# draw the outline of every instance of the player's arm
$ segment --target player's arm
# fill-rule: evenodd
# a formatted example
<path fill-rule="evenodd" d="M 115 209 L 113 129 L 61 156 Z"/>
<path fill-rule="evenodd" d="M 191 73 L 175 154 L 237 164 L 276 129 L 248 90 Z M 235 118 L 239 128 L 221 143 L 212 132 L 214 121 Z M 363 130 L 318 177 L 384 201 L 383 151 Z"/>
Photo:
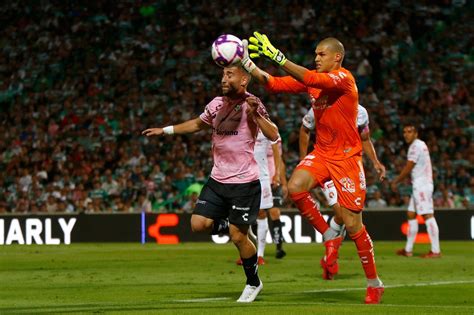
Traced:
<path fill-rule="evenodd" d="M 257 82 L 265 86 L 265 88 L 271 92 L 296 93 L 301 93 L 306 92 L 306 87 L 302 84 L 290 76 L 280 77 L 275 77 L 266 72 L 258 67 L 250 58 L 248 52 L 248 41 L 243 39 L 244 49 L 244 56 L 241 63 L 243 68 L 256 79 Z"/>
<path fill-rule="evenodd" d="M 266 138 L 273 142 L 277 141 L 279 137 L 278 129 L 276 125 L 268 118 L 263 115 L 258 109 L 261 104 L 260 100 L 256 97 L 252 96 L 246 99 L 246 101 L 249 106 L 247 110 L 247 114 L 249 118 L 253 118 L 262 132 Z"/>
<path fill-rule="evenodd" d="M 288 196 L 288 185 L 286 175 L 286 165 L 283 158 L 281 156 L 280 163 L 280 181 L 282 189 L 283 198 L 285 198 L 285 200 Z"/>
<path fill-rule="evenodd" d="M 379 175 L 379 179 L 382 181 L 384 180 L 386 172 L 385 166 L 379 161 L 375 150 L 372 142 L 370 138 L 370 132 L 368 128 L 368 126 L 367 128 L 361 132 L 360 136 L 362 141 L 362 147 L 365 155 L 369 157 L 369 158 L 372 162 L 374 167 Z"/>
<path fill-rule="evenodd" d="M 408 160 L 407 163 L 400 174 L 392 181 L 391 186 L 393 190 L 396 190 L 397 185 L 410 174 L 413 169 L 415 165 L 415 162 Z"/>
<path fill-rule="evenodd" d="M 345 89 L 346 87 L 344 83 L 347 77 L 343 74 L 338 76 L 338 75 L 326 73 L 320 73 L 314 72 L 302 66 L 296 64 L 286 58 L 283 53 L 272 45 L 266 35 L 254 31 L 254 36 L 249 38 L 250 43 L 248 48 L 251 52 L 249 57 L 256 58 L 262 55 L 270 59 L 282 67 L 282 69 L 305 86 L 321 89 Z"/>
<path fill-rule="evenodd" d="M 303 160 L 307 154 L 308 150 L 308 147 L 310 139 L 310 129 L 309 129 L 302 124 L 300 128 L 299 135 L 299 154 L 300 160 Z"/>
<path fill-rule="evenodd" d="M 272 185 L 280 186 L 281 182 L 280 169 L 281 169 L 280 165 L 282 162 L 281 155 L 280 157 L 279 147 L 277 142 L 275 142 L 271 144 L 275 168 L 275 173 L 273 178 L 272 179 Z"/>
<path fill-rule="evenodd" d="M 210 127 L 205 123 L 199 117 L 194 119 L 184 122 L 180 124 L 168 126 L 161 128 L 150 128 L 143 131 L 142 134 L 148 137 L 156 135 L 158 136 L 164 134 L 180 134 L 193 133 Z"/>

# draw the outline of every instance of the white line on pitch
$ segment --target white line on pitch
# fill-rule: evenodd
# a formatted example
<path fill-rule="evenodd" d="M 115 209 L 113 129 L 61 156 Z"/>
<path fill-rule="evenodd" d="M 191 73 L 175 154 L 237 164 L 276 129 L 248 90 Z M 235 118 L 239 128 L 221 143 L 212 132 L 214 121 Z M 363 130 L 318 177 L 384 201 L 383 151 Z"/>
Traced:
<path fill-rule="evenodd" d="M 420 283 L 404 284 L 386 285 L 385 288 L 392 288 L 409 287 L 413 286 L 417 287 L 420 286 L 432 286 L 441 285 L 462 284 L 467 284 L 474 283 L 474 281 L 464 281 L 460 280 L 462 281 L 446 281 L 430 282 Z M 333 289 L 327 289 L 311 290 L 301 292 L 303 293 L 317 293 L 328 292 L 349 291 L 362 290 L 366 290 L 366 288 L 335 288 Z"/>
<path fill-rule="evenodd" d="M 404 284 L 386 285 L 385 288 L 392 288 L 409 287 L 414 286 L 412 287 L 427 286 L 445 285 L 458 284 L 467 284 L 474 283 L 474 281 L 464 281 L 446 281 L 430 282 L 420 283 Z M 215 298 L 203 298 L 180 300 L 175 300 L 175 302 L 194 303 L 206 302 L 221 301 L 229 300 L 232 298 L 226 297 L 217 297 Z M 332 292 L 349 291 L 366 290 L 366 288 L 362 288 L 337 288 L 331 289 L 311 290 L 299 292 L 302 293 L 315 293 Z M 296 292 L 294 293 L 288 293 L 283 295 L 295 295 L 300 294 Z M 398 306 L 400 305 L 388 304 L 383 304 L 386 306 Z M 328 304 L 326 303 L 313 303 L 316 304 Z M 441 305 L 437 307 L 442 307 Z"/>
<path fill-rule="evenodd" d="M 177 300 L 174 301 L 178 302 L 185 302 L 194 303 L 205 302 L 220 301 L 224 300 L 228 300 L 231 298 L 225 297 L 219 297 L 215 298 L 205 298 L 195 299 Z"/>

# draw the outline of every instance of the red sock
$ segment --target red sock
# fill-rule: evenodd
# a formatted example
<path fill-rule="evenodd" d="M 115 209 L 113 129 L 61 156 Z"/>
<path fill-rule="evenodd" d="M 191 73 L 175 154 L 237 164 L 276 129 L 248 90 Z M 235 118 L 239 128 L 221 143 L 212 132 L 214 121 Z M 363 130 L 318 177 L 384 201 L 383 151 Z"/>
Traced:
<path fill-rule="evenodd" d="M 316 230 L 322 234 L 330 227 L 328 225 L 322 216 L 317 205 L 311 196 L 309 192 L 301 192 L 299 193 L 291 193 L 290 198 L 294 201 L 302 216 L 304 216 L 312 225 Z"/>
<path fill-rule="evenodd" d="M 377 273 L 375 263 L 373 246 L 372 241 L 364 226 L 360 231 L 353 235 L 351 237 L 355 244 L 357 248 L 358 252 L 364 271 L 366 275 L 367 279 L 373 279 L 377 278 Z"/>

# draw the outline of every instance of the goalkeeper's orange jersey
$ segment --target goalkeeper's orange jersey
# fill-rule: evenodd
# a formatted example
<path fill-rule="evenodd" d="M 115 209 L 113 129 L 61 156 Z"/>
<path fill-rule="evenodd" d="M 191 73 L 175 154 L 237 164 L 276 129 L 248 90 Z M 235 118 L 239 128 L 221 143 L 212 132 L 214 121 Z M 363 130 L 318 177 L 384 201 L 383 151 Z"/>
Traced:
<path fill-rule="evenodd" d="M 315 71 L 309 71 L 304 75 L 303 82 L 298 81 L 291 76 L 279 77 L 275 77 L 271 76 L 266 86 L 269 91 L 274 92 L 299 93 L 308 93 L 310 97 L 311 103 L 315 116 L 316 130 L 315 153 L 326 159 L 335 160 L 342 160 L 355 155 L 361 155 L 362 149 L 361 141 L 357 126 L 358 93 L 354 78 L 350 72 L 344 68 L 340 68 L 327 73 L 319 73 Z"/>

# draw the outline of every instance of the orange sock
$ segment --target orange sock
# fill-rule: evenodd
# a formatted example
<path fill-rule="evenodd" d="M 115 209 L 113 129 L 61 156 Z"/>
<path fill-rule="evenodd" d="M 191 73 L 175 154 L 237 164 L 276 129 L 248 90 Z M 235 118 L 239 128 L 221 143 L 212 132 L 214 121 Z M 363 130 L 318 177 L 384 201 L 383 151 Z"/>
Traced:
<path fill-rule="evenodd" d="M 301 192 L 299 193 L 291 193 L 290 198 L 294 201 L 302 216 L 304 216 L 312 225 L 316 230 L 322 234 L 324 234 L 329 227 L 327 223 L 324 219 L 319 210 L 319 208 L 311 196 L 309 192 Z"/>
<path fill-rule="evenodd" d="M 364 271 L 366 275 L 367 279 L 374 279 L 378 278 L 375 264 L 374 253 L 372 241 L 364 226 L 360 231 L 353 235 L 349 235 L 354 242 L 357 248 L 358 252 Z"/>

